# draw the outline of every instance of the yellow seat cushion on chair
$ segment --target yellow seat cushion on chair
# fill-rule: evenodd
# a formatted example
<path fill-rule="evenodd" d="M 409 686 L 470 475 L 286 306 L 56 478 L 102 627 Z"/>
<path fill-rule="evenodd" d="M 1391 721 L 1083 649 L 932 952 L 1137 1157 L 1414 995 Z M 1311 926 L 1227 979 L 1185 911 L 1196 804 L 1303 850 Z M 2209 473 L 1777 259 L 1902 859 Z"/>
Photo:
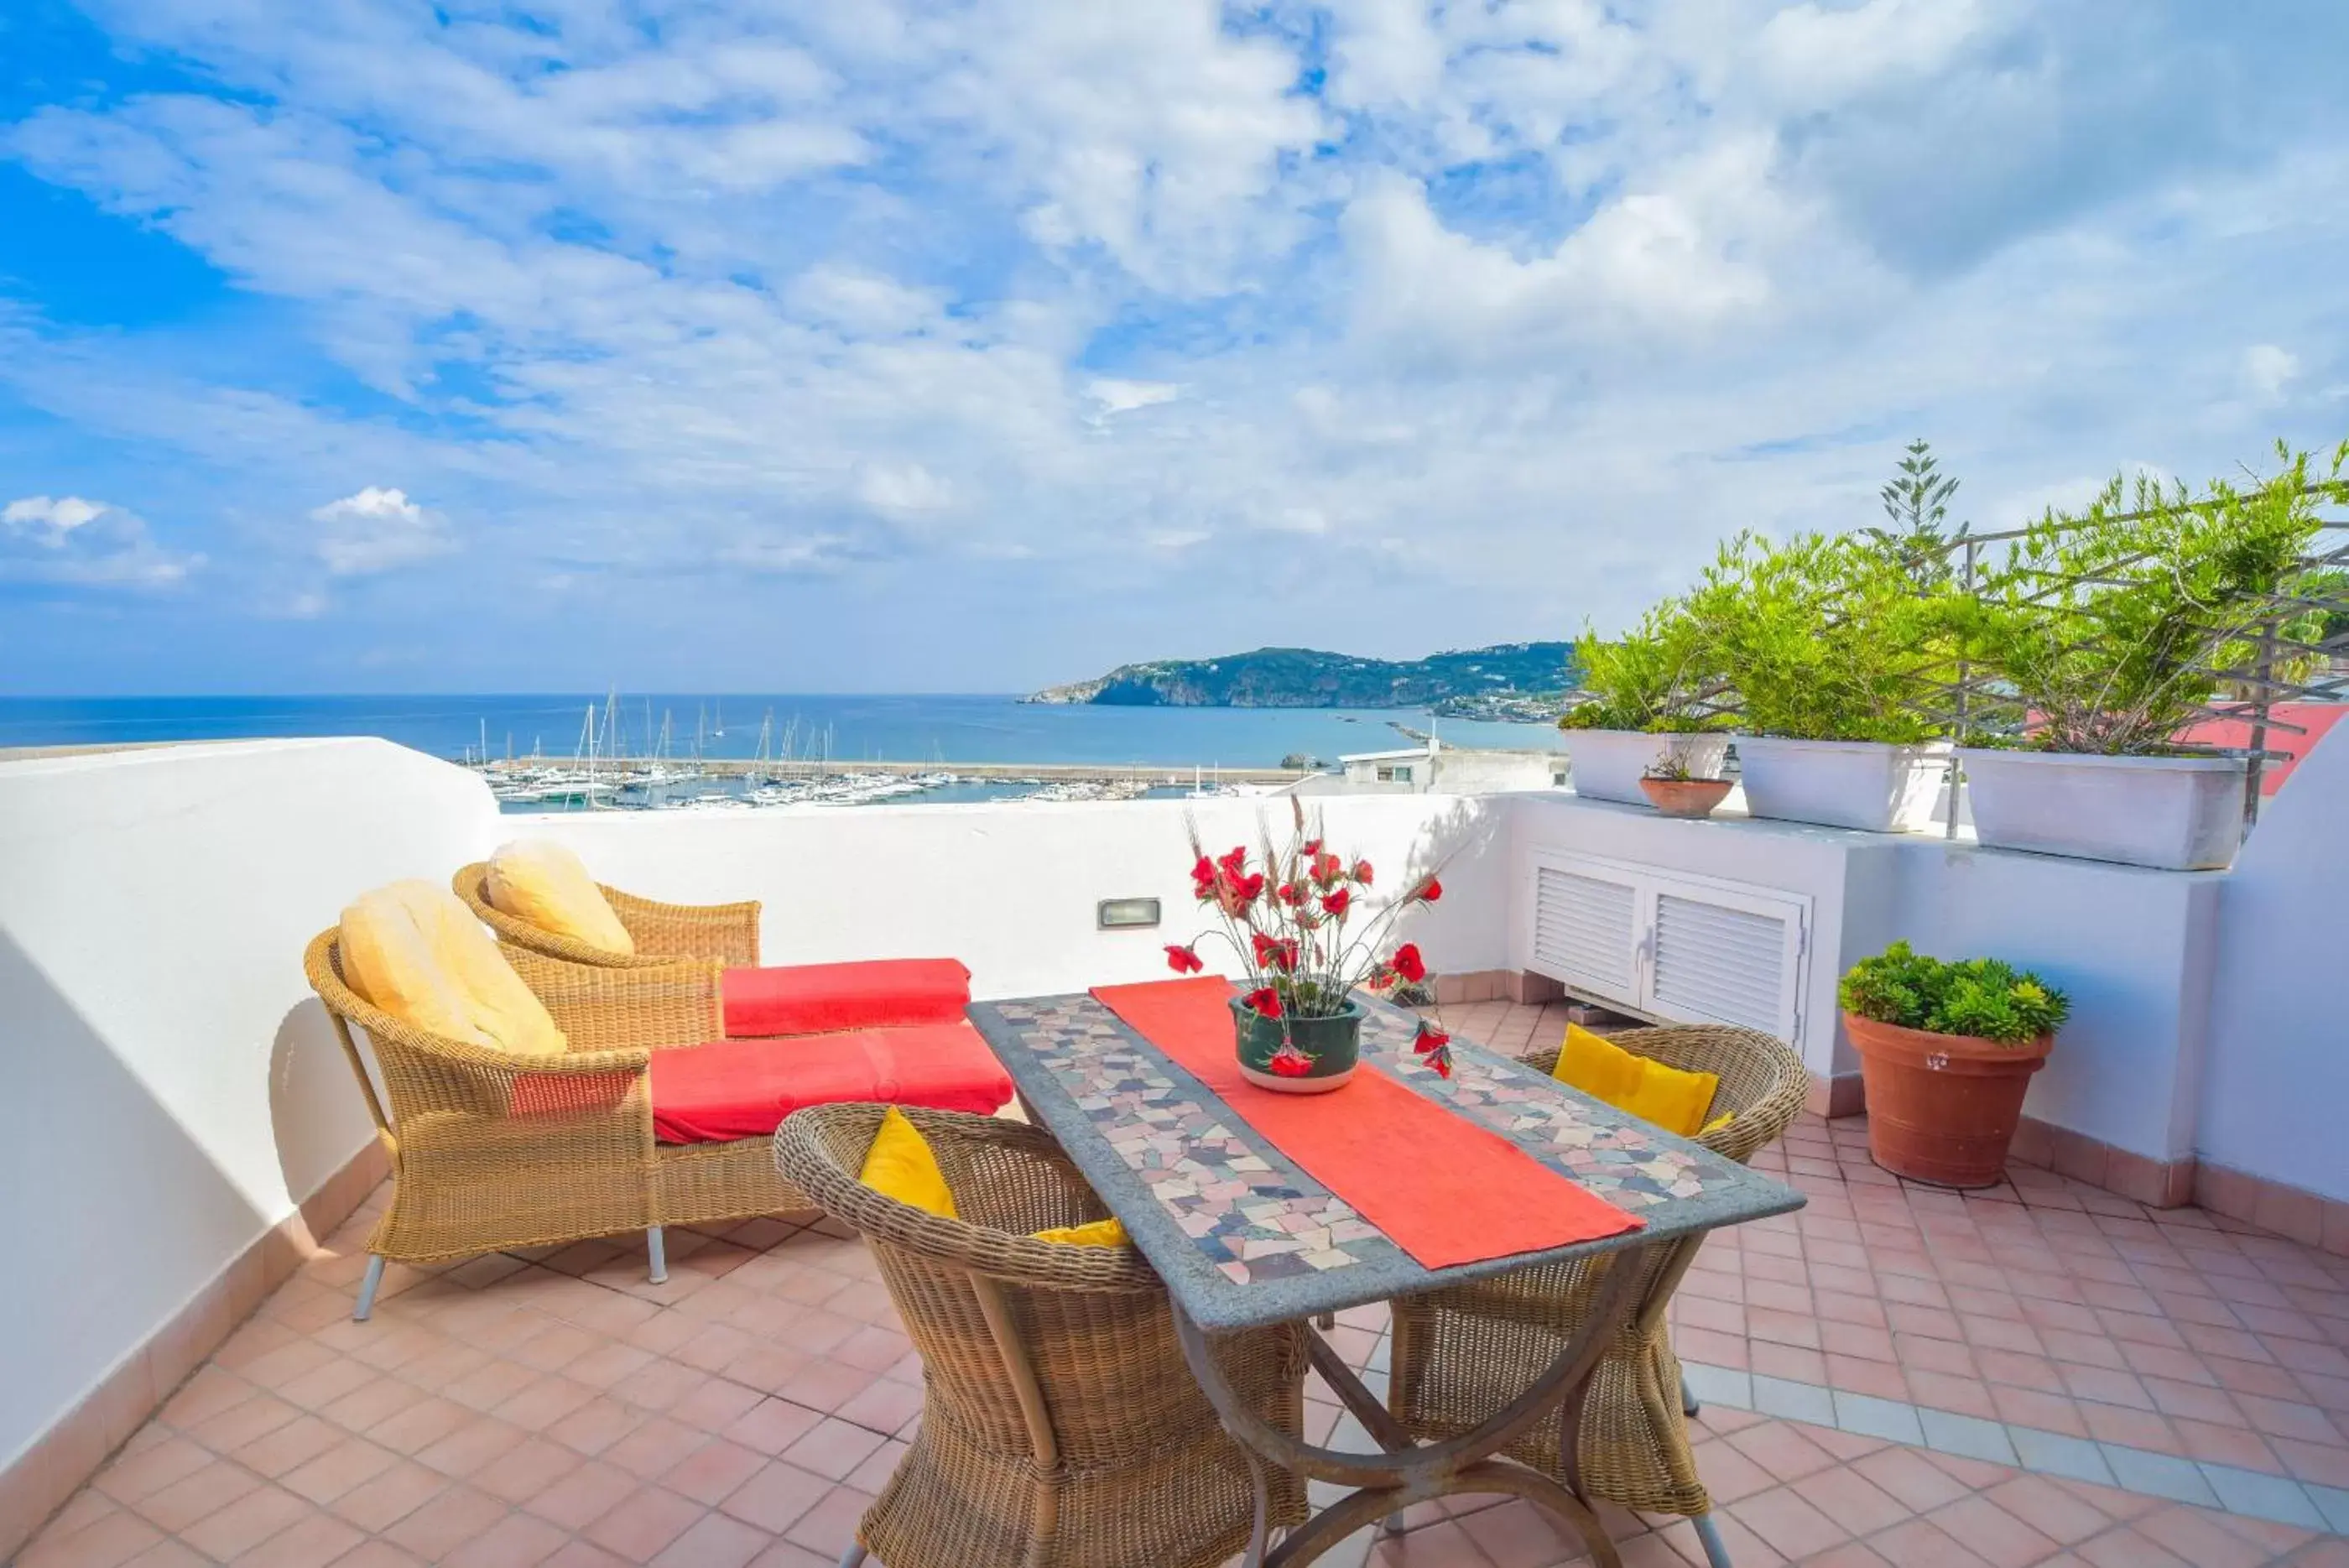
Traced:
<path fill-rule="evenodd" d="M 476 1046 L 492 1046 L 493 1041 L 474 1023 L 472 1002 L 454 978 L 442 968 L 408 906 L 392 888 L 378 888 L 362 895 L 342 911 L 337 943 L 344 978 L 361 998 L 398 1021 L 429 1033 Z"/>
<path fill-rule="evenodd" d="M 1678 1069 L 1626 1050 L 1580 1025 L 1570 1023 L 1552 1076 L 1630 1115 L 1683 1137 L 1694 1137 L 1703 1126 L 1719 1082 L 1718 1075 Z"/>
<path fill-rule="evenodd" d="M 610 952 L 634 957 L 635 942 L 577 856 L 565 846 L 550 840 L 526 838 L 501 846 L 489 861 L 486 881 L 487 900 L 498 910 L 549 932 Z"/>
<path fill-rule="evenodd" d="M 1113 1217 L 1076 1226 L 1054 1228 L 1034 1232 L 1030 1239 L 1061 1244 L 1098 1247 L 1120 1247 L 1129 1245 L 1131 1241 L 1121 1222 Z"/>
<path fill-rule="evenodd" d="M 931 1149 L 918 1129 L 894 1106 L 885 1113 L 859 1172 L 863 1184 L 895 1200 L 942 1218 L 958 1219 L 951 1191 Z"/>
<path fill-rule="evenodd" d="M 409 910 L 440 969 L 460 990 L 473 1025 L 497 1047 L 520 1054 L 560 1054 L 567 1050 L 567 1039 L 545 1006 L 502 956 L 478 919 L 446 886 L 418 879 L 393 883 L 387 890 Z"/>

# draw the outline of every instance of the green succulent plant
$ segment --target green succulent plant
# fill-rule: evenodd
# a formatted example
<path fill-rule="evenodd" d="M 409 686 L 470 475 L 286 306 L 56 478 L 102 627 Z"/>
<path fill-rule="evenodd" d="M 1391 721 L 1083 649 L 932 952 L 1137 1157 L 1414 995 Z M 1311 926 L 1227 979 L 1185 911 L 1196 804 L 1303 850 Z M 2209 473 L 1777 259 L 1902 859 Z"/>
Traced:
<path fill-rule="evenodd" d="M 2023 1046 L 2060 1027 L 2069 1013 L 2068 997 L 2037 975 L 1989 957 L 1951 961 L 1918 954 L 1905 940 L 1853 966 L 1841 981 L 1837 997 L 1845 1012 L 1875 1021 L 1919 1030 L 1983 1039 L 2009 1046 Z"/>

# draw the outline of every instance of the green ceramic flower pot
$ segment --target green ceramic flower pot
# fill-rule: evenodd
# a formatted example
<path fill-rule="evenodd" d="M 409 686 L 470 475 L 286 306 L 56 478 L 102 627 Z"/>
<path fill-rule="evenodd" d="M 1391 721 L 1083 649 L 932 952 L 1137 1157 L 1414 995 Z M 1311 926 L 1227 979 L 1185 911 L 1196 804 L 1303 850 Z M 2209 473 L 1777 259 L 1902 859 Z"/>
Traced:
<path fill-rule="evenodd" d="M 1350 1000 L 1344 1012 L 1331 1016 L 1267 1018 L 1258 1014 L 1237 997 L 1231 1001 L 1238 1060 L 1244 1075 L 1253 1084 L 1278 1092 L 1310 1094 L 1338 1089 L 1350 1080 L 1358 1063 L 1360 1034 L 1365 1013 L 1360 1003 Z"/>

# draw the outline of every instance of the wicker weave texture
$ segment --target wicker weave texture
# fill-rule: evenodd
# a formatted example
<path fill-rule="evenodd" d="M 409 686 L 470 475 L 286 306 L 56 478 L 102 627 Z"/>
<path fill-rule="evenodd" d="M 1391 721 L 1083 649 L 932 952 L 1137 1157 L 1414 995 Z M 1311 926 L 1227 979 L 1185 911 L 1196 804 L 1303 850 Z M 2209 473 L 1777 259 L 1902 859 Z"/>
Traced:
<path fill-rule="evenodd" d="M 571 1049 L 555 1056 L 523 1056 L 469 1045 L 413 1028 L 371 1006 L 345 982 L 334 929 L 315 938 L 305 953 L 305 973 L 328 1011 L 393 1163 L 393 1198 L 367 1248 L 388 1258 L 419 1263 L 675 1224 L 704 1223 L 809 1207 L 806 1198 L 777 1175 L 764 1138 L 677 1147 L 656 1144 L 647 1089 L 652 1050 L 689 1047 L 719 1036 L 716 967 L 700 961 L 611 970 L 571 964 L 528 950 L 502 950 L 566 1032 Z M 372 1048 L 373 1075 L 352 1031 L 356 1025 Z"/>
<path fill-rule="evenodd" d="M 1107 1218 L 1106 1210 L 1049 1136 L 1030 1127 L 955 1113 L 905 1109 L 936 1153 L 963 1219 L 941 1220 L 880 1196 L 855 1179 L 885 1107 L 852 1104 L 802 1110 L 788 1119 L 775 1139 L 777 1165 L 820 1206 L 864 1235 L 925 1366 L 925 1415 L 912 1447 L 859 1527 L 859 1540 L 891 1568 L 1211 1568 L 1246 1546 L 1254 1508 L 1248 1459 L 1221 1426 L 1182 1357 L 1164 1287 L 1136 1251 L 1039 1243 L 1028 1232 Z M 1301 1433 L 1304 1331 L 1288 1324 L 1220 1338 L 1215 1353 L 1250 1404 L 1284 1432 Z M 1301 1481 L 1269 1465 L 1272 1525 L 1301 1523 L 1307 1506 Z"/>
<path fill-rule="evenodd" d="M 1393 1303 L 1394 1330 L 1390 1407 L 1405 1427 L 1424 1439 L 1459 1435 L 1488 1419 L 1526 1389 L 1583 1329 L 1593 1308 L 1603 1264 L 1545 1265 Z M 1696 1472 L 1682 1409 L 1679 1366 L 1669 1343 L 1665 1308 L 1702 1241 L 1701 1237 L 1659 1251 L 1648 1262 L 1635 1312 L 1607 1349 L 1583 1404 L 1577 1447 L 1584 1495 L 1646 1511 L 1702 1514 L 1711 1502 Z M 1799 1058 L 1785 1044 L 1756 1032 L 1723 1026 L 1673 1026 L 1630 1031 L 1613 1038 L 1625 1048 L 1677 1067 L 1719 1075 L 1713 1112 L 1733 1111 L 1731 1123 L 1696 1140 L 1743 1163 L 1784 1135 L 1804 1103 L 1808 1080 Z M 1558 1426 L 1547 1422 L 1506 1451 L 1554 1479 L 1567 1482 Z M 1558 1054 L 1555 1048 L 1524 1057 L 1528 1065 L 1551 1072 Z"/>
<path fill-rule="evenodd" d="M 504 941 L 578 964 L 619 968 L 657 966 L 682 959 L 704 960 L 723 966 L 756 966 L 760 961 L 761 904 L 755 901 L 709 906 L 667 904 L 644 898 L 602 884 L 597 885 L 636 947 L 632 956 L 595 947 L 543 929 L 495 909 L 487 897 L 488 867 L 486 862 L 465 865 L 452 878 L 452 888 Z"/>

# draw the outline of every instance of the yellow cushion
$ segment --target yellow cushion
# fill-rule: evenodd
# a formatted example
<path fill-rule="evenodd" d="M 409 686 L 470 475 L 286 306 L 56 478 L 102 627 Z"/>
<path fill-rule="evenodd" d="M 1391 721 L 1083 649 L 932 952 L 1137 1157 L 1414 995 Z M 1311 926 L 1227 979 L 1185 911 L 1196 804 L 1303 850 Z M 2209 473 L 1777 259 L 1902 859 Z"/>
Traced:
<path fill-rule="evenodd" d="M 362 895 L 341 913 L 338 944 L 344 978 L 359 996 L 393 1018 L 427 1033 L 478 1047 L 492 1044 L 473 1022 L 471 1003 L 459 984 L 440 967 L 409 908 L 388 888 L 379 888 Z"/>
<path fill-rule="evenodd" d="M 1735 1119 L 1736 1113 L 1733 1111 L 1723 1113 L 1706 1122 L 1700 1130 L 1700 1137 L 1708 1137 L 1728 1126 Z"/>
<path fill-rule="evenodd" d="M 1570 1023 L 1553 1074 L 1557 1079 L 1617 1108 L 1681 1136 L 1693 1136 L 1702 1127 L 1718 1085 L 1718 1075 L 1683 1071 L 1636 1054 L 1577 1024 Z"/>
<path fill-rule="evenodd" d="M 387 890 L 409 912 L 441 972 L 458 987 L 474 1027 L 500 1048 L 521 1054 L 562 1054 L 567 1048 L 567 1039 L 543 1004 L 502 955 L 477 918 L 446 886 L 419 879 L 393 883 Z"/>
<path fill-rule="evenodd" d="M 887 1110 L 864 1162 L 859 1180 L 883 1195 L 939 1217 L 958 1219 L 951 1192 L 930 1147 L 916 1127 L 894 1106 Z"/>
<path fill-rule="evenodd" d="M 1112 1217 L 1077 1226 L 1049 1229 L 1032 1233 L 1032 1240 L 1071 1245 L 1099 1247 L 1122 1247 L 1129 1244 L 1129 1238 L 1121 1222 Z"/>
<path fill-rule="evenodd" d="M 498 910 L 541 929 L 603 950 L 634 956 L 636 944 L 574 852 L 550 840 L 516 840 L 499 848 L 490 861 L 486 881 L 489 902 Z"/>

